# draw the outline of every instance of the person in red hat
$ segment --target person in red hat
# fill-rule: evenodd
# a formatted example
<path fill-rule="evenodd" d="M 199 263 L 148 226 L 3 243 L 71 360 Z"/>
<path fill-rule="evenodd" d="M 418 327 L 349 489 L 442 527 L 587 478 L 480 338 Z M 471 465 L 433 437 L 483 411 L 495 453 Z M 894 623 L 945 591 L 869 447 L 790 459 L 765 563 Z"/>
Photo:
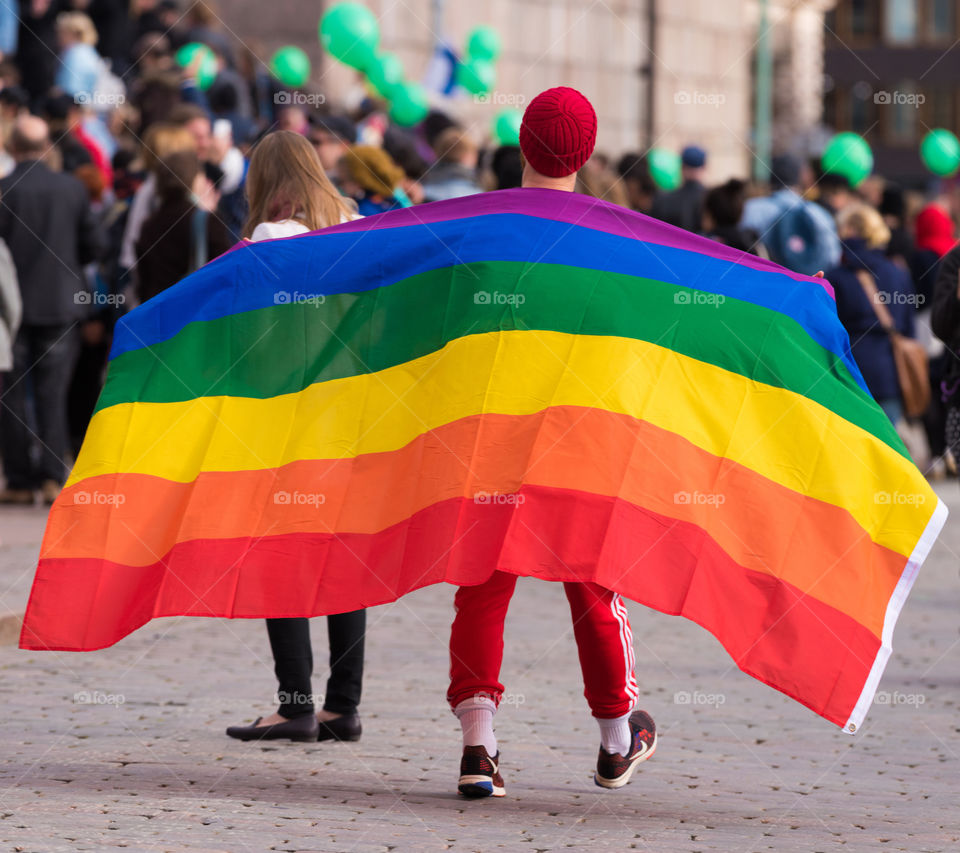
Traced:
<path fill-rule="evenodd" d="M 647 712 L 634 709 L 639 693 L 635 677 L 631 630 L 626 608 L 619 595 L 594 583 L 566 582 L 564 588 L 570 607 L 588 705 L 599 725 L 601 742 L 595 777 L 597 786 L 616 789 L 627 783 L 639 764 L 655 753 L 657 738 L 654 721 Z M 450 634 L 451 680 L 447 698 L 463 729 L 463 749 L 458 790 L 465 797 L 505 796 L 493 719 L 505 689 L 499 678 L 503 652 L 503 625 L 518 576 L 495 570 L 490 579 L 480 585 L 459 587 L 455 597 L 455 617 Z M 520 131 L 520 145 L 524 160 L 522 187 L 574 192 L 577 173 L 593 152 L 597 128 L 596 114 L 590 102 L 577 90 L 560 86 L 541 93 L 526 108 Z"/>

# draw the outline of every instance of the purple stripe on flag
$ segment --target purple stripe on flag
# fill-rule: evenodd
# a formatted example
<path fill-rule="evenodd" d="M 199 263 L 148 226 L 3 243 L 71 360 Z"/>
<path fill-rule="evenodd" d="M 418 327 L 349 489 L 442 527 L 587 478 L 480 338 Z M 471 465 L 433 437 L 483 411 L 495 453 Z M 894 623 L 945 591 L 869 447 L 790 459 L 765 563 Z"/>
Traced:
<path fill-rule="evenodd" d="M 503 213 L 527 215 L 563 222 L 649 243 L 707 255 L 769 273 L 784 275 L 798 281 L 814 283 L 822 287 L 834 299 L 834 290 L 827 280 L 793 272 L 773 262 L 729 247 L 716 241 L 699 236 L 615 204 L 583 194 L 549 189 L 519 188 L 484 193 L 392 211 L 342 224 L 325 230 L 340 232 L 361 232 L 380 229 L 432 224 L 456 219 Z M 589 215 L 589 224 L 583 224 Z"/>

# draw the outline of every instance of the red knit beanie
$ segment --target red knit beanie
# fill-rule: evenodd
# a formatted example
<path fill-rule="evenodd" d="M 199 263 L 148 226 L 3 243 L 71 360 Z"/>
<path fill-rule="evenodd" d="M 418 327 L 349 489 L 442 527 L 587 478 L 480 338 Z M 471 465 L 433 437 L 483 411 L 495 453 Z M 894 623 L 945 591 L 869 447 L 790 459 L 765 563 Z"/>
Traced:
<path fill-rule="evenodd" d="M 596 140 L 597 120 L 592 104 L 578 91 L 568 87 L 557 87 L 546 90 L 535 97 L 525 110 L 519 134 L 522 153 L 532 168 L 542 175 L 557 178 L 566 176 L 578 171 L 592 154 Z"/>

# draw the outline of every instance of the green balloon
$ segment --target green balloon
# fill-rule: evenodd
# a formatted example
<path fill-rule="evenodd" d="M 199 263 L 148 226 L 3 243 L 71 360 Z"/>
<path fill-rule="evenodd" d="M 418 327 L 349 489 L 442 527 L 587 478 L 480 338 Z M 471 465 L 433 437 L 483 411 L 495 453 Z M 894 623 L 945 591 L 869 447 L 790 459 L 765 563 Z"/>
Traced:
<path fill-rule="evenodd" d="M 921 142 L 920 155 L 924 164 L 930 171 L 939 176 L 946 177 L 954 175 L 960 168 L 960 141 L 955 134 L 946 129 L 938 128 L 927 133 Z"/>
<path fill-rule="evenodd" d="M 310 76 L 311 66 L 308 56 L 302 49 L 294 46 L 285 46 L 276 51 L 270 61 L 269 66 L 271 72 L 280 82 L 289 87 L 298 88 L 306 84 Z"/>
<path fill-rule="evenodd" d="M 202 57 L 197 70 L 197 84 L 201 90 L 206 90 L 212 84 L 218 73 L 216 58 L 211 48 L 205 44 L 198 42 L 191 42 L 178 49 L 175 55 L 176 62 L 182 67 L 186 67 L 192 64 L 199 53 Z"/>
<path fill-rule="evenodd" d="M 425 89 L 420 84 L 413 82 L 402 82 L 395 87 L 391 100 L 389 116 L 396 124 L 407 127 L 415 125 L 424 119 L 429 110 L 429 103 Z"/>
<path fill-rule="evenodd" d="M 859 185 L 873 170 L 873 157 L 870 147 L 863 138 L 853 132 L 844 132 L 836 135 L 829 142 L 821 158 L 821 164 L 824 171 L 846 177 L 853 187 Z"/>
<path fill-rule="evenodd" d="M 379 26 L 376 18 L 371 11 L 361 4 L 353 2 L 342 2 L 333 6 L 322 16 L 319 27 L 320 42 L 329 53 L 342 63 L 359 70 L 363 70 L 373 61 L 379 41 Z"/>
<path fill-rule="evenodd" d="M 375 90 L 383 97 L 389 100 L 399 84 L 403 82 L 404 70 L 401 62 L 393 53 L 384 53 L 376 55 L 366 70 L 367 78 Z"/>
<path fill-rule="evenodd" d="M 501 40 L 496 30 L 488 26 L 481 25 L 474 28 L 470 33 L 468 37 L 466 51 L 467 56 L 473 59 L 495 61 L 501 53 Z"/>
<path fill-rule="evenodd" d="M 488 93 L 494 86 L 496 77 L 495 66 L 491 61 L 483 59 L 469 58 L 465 62 L 459 63 L 456 69 L 456 83 L 474 95 L 480 95 Z"/>
<path fill-rule="evenodd" d="M 522 118 L 522 113 L 515 109 L 504 109 L 495 116 L 493 122 L 493 136 L 500 145 L 511 146 L 519 146 L 519 135 Z"/>
<path fill-rule="evenodd" d="M 676 190 L 681 184 L 682 179 L 681 170 L 681 158 L 676 152 L 659 148 L 653 148 L 648 152 L 647 157 L 648 168 L 652 179 L 659 188 L 668 191 Z"/>

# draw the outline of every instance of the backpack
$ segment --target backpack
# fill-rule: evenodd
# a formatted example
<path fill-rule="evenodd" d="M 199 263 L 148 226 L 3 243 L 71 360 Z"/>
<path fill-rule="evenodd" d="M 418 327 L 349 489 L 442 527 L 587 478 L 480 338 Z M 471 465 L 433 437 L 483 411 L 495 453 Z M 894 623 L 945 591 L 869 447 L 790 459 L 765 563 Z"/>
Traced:
<path fill-rule="evenodd" d="M 810 208 L 811 203 L 803 200 L 793 205 L 781 205 L 776 218 L 763 239 L 773 261 L 795 272 L 811 275 L 832 265 L 832 260 L 828 254 L 828 248 L 821 245 L 821 230 Z"/>

